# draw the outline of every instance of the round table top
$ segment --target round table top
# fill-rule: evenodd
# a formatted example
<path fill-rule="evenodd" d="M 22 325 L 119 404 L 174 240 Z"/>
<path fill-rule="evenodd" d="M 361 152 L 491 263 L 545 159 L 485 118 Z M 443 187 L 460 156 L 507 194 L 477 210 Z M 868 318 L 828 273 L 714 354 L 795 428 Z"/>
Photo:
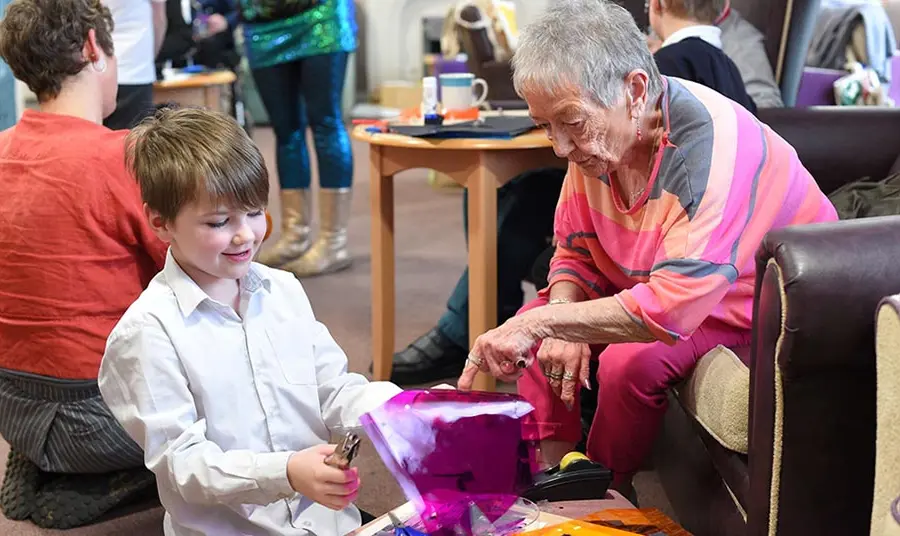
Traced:
<path fill-rule="evenodd" d="M 524 134 L 511 138 L 498 139 L 494 138 L 453 138 L 447 139 L 421 138 L 391 133 L 377 133 L 367 132 L 368 125 L 357 125 L 352 131 L 351 138 L 374 145 L 421 149 L 456 150 L 499 150 L 544 148 L 553 147 L 544 130 L 536 129 Z"/>
<path fill-rule="evenodd" d="M 154 83 L 154 87 L 158 89 L 171 89 L 194 88 L 230 84 L 237 80 L 235 73 L 229 70 L 219 70 L 216 71 L 184 75 L 180 75 L 172 79 L 158 81 Z"/>

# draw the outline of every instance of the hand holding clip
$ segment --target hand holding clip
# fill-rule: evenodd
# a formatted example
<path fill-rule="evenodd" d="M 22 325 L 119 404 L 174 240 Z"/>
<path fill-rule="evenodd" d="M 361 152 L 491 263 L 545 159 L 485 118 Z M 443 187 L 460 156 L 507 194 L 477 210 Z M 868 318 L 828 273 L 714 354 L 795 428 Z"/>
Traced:
<path fill-rule="evenodd" d="M 356 499 L 360 485 L 358 472 L 357 468 L 347 469 L 342 469 L 329 464 L 326 460 L 335 454 L 335 447 L 331 445 L 320 445 L 291 454 L 288 461 L 286 470 L 289 483 L 294 490 L 306 497 L 333 510 L 339 511 L 345 508 Z"/>
<path fill-rule="evenodd" d="M 358 452 L 360 442 L 360 438 L 352 432 L 348 432 L 336 447 L 333 453 L 325 458 L 325 463 L 342 470 L 347 470 Z"/>

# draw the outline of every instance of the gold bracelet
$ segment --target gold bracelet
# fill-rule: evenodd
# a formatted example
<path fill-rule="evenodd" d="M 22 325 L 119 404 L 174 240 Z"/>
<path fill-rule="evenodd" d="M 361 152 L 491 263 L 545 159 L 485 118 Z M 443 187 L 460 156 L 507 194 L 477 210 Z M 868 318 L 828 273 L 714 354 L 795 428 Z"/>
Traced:
<path fill-rule="evenodd" d="M 567 298 L 554 298 L 549 301 L 548 304 L 549 305 L 565 304 L 569 304 L 573 302 Z"/>

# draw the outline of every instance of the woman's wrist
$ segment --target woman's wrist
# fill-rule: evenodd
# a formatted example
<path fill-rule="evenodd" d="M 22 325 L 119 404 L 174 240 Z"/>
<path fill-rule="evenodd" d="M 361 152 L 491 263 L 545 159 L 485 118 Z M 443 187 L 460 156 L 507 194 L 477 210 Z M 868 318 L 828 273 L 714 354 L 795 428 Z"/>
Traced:
<path fill-rule="evenodd" d="M 574 303 L 584 301 L 587 297 L 582 289 L 576 284 L 569 281 L 560 281 L 555 283 L 550 287 L 548 295 L 549 299 L 548 304 Z"/>

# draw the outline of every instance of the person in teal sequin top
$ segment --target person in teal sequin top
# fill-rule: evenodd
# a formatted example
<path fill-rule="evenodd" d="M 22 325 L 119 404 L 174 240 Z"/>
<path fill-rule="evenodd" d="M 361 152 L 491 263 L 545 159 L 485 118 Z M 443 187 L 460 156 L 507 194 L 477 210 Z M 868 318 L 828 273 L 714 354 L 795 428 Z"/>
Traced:
<path fill-rule="evenodd" d="M 282 231 L 278 241 L 264 250 L 258 260 L 267 265 L 285 269 L 302 278 L 347 268 L 351 262 L 347 247 L 347 232 L 353 171 L 350 140 L 341 113 L 341 100 L 349 53 L 357 48 L 357 26 L 353 0 L 239 0 L 238 9 L 243 29 L 246 53 L 259 94 L 269 116 L 277 140 L 277 164 L 281 189 Z M 306 128 L 311 126 L 319 170 L 319 235 L 315 241 L 311 240 L 310 160 L 306 140 Z"/>
<path fill-rule="evenodd" d="M 312 56 L 354 52 L 357 47 L 357 27 L 353 0 L 325 0 L 314 7 L 290 17 L 269 22 L 244 23 L 246 55 L 251 66 L 255 69 L 273 66 Z"/>

